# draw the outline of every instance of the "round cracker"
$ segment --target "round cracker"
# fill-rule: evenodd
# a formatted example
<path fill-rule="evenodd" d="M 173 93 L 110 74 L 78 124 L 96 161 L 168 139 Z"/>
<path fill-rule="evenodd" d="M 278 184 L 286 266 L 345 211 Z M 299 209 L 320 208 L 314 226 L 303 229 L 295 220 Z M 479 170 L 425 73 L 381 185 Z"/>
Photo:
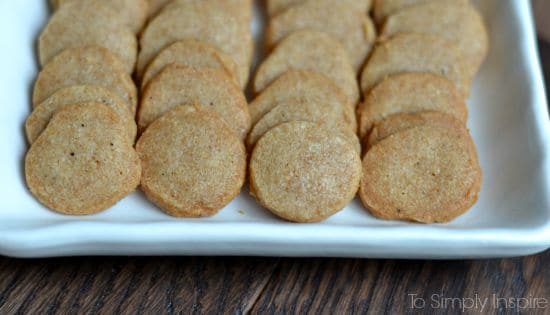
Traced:
<path fill-rule="evenodd" d="M 118 59 L 110 53 L 107 49 L 97 46 L 92 46 L 88 47 L 78 47 L 65 50 L 49 62 L 40 72 L 35 83 L 33 93 L 32 100 L 33 106 L 36 106 L 58 90 L 65 87 L 76 85 L 95 85 L 107 88 L 115 93 L 123 99 L 135 109 L 137 105 L 137 90 L 130 76 L 120 69 Z"/>
<path fill-rule="evenodd" d="M 425 3 L 433 1 L 434 0 L 374 0 L 372 5 L 373 9 L 373 15 L 374 19 L 377 24 L 381 24 L 386 18 L 388 16 L 397 12 L 404 9 Z M 470 0 L 438 0 L 435 2 L 453 2 L 468 3 Z"/>
<path fill-rule="evenodd" d="M 136 148 L 141 159 L 143 170 L 141 188 L 150 200 L 170 215 L 180 217 L 195 217 L 210 216 L 216 213 L 238 195 L 244 183 L 246 170 L 246 152 L 243 144 L 230 127 L 215 113 L 206 109 L 190 106 L 180 106 L 167 113 L 157 120 L 146 130 L 138 141 Z"/>
<path fill-rule="evenodd" d="M 272 17 L 278 14 L 295 5 L 303 3 L 308 0 L 268 0 L 266 1 L 268 16 Z M 358 12 L 365 14 L 371 9 L 372 0 L 317 0 L 318 2 L 321 1 L 327 2 L 332 4 L 337 3 L 342 3 L 347 5 L 351 7 Z"/>
<path fill-rule="evenodd" d="M 141 81 L 142 88 L 156 75 L 166 66 L 174 63 L 187 66 L 216 68 L 224 70 L 238 82 L 243 89 L 246 84 L 245 78 L 239 79 L 239 74 L 238 67 L 232 59 L 232 58 L 210 45 L 193 39 L 178 41 L 165 48 L 156 56 L 146 68 Z"/>
<path fill-rule="evenodd" d="M 350 129 L 344 122 L 344 115 L 341 107 L 336 107 L 332 104 L 320 100 L 312 101 L 308 99 L 291 99 L 280 103 L 262 117 L 253 127 L 247 137 L 247 144 L 249 148 L 253 148 L 259 138 L 272 128 L 286 122 L 297 121 L 309 121 L 320 125 L 329 130 L 331 130 L 345 138 L 351 134 L 343 132 Z M 350 141 L 355 145 L 357 137 L 352 132 L 353 136 Z"/>
<path fill-rule="evenodd" d="M 257 142 L 252 154 L 249 167 L 250 173 L 250 186 L 251 192 L 262 205 L 278 216 L 290 221 L 301 222 L 316 222 L 327 218 L 340 210 L 353 199 L 356 193 L 361 175 L 361 164 L 359 156 L 349 142 L 312 122 L 290 122 L 279 125 L 268 132 Z"/>
<path fill-rule="evenodd" d="M 355 72 L 350 64 L 349 59 L 345 50 L 336 39 L 329 35 L 316 31 L 303 30 L 294 33 L 282 40 L 270 55 L 263 61 L 258 70 L 254 79 L 254 89 L 256 93 L 263 91 L 266 87 L 286 72 L 290 70 L 308 70 L 322 74 L 333 81 L 345 94 L 351 103 L 356 104 L 359 99 L 359 92 L 355 76 Z"/>
<path fill-rule="evenodd" d="M 373 24 L 369 17 L 363 12 L 358 11 L 348 4 L 338 1 L 326 1 L 310 0 L 303 3 L 291 7 L 271 19 L 267 33 L 267 40 L 271 47 L 293 32 L 306 29 L 320 31 L 334 36 L 346 49 L 351 63 L 356 72 L 360 70 L 366 59 L 371 49 L 376 38 L 376 32 Z"/>
<path fill-rule="evenodd" d="M 389 219 L 409 220 L 428 223 L 449 221 L 464 213 L 476 202 L 481 185 L 481 172 L 474 144 L 467 130 L 433 125 L 422 125 L 392 135 L 370 148 L 363 159 L 363 175 L 359 192 L 362 201 L 372 214 L 380 218 Z"/>
<path fill-rule="evenodd" d="M 428 72 L 441 75 L 447 78 L 455 84 L 457 88 L 465 97 L 469 95 L 469 90 L 472 79 L 471 75 L 464 61 L 462 56 L 455 45 L 437 36 L 425 34 L 409 33 L 402 33 L 394 36 L 377 44 L 363 70 L 361 77 L 361 90 L 365 94 L 378 83 L 388 76 L 405 72 Z"/>
<path fill-rule="evenodd" d="M 481 16 L 477 10 L 469 3 L 453 1 L 436 1 L 422 4 L 402 10 L 388 17 L 382 29 L 381 36 L 391 36 L 398 33 L 407 32 L 424 33 L 439 36 L 447 40 L 456 44 L 458 50 L 462 55 L 469 69 L 472 78 L 480 67 L 488 52 L 488 36 Z"/>
<path fill-rule="evenodd" d="M 74 1 L 62 6 L 54 13 L 41 33 L 38 40 L 38 48 L 40 63 L 43 67 L 64 50 L 71 48 L 89 46 L 100 46 L 107 49 L 121 60 L 127 73 L 132 73 L 135 65 L 137 53 L 137 41 L 134 34 L 127 28 L 120 25 L 116 13 L 112 10 L 105 6 L 88 6 L 86 1 Z"/>
<path fill-rule="evenodd" d="M 184 104 L 198 105 L 210 108 L 219 114 L 237 133 L 243 140 L 250 127 L 250 117 L 246 100 L 243 93 L 233 80 L 223 71 L 218 69 L 189 67 L 178 65 L 169 65 L 150 81 L 144 92 L 138 113 L 138 125 L 141 131 L 155 120 L 174 107 Z"/>
<path fill-rule="evenodd" d="M 72 104 L 85 102 L 100 103 L 108 106 L 114 110 L 125 125 L 126 133 L 129 141 L 133 144 L 137 133 L 137 126 L 134 117 L 125 101 L 109 90 L 103 87 L 87 85 L 65 87 L 59 90 L 35 107 L 31 114 L 27 119 L 25 125 L 26 133 L 28 141 L 32 144 L 44 130 L 55 113 L 67 106 Z"/>
<path fill-rule="evenodd" d="M 248 81 L 249 69 L 252 60 L 253 40 L 247 23 L 243 23 L 229 10 L 225 10 L 214 2 L 208 1 L 186 1 L 180 3 L 169 10 L 162 10 L 147 26 L 141 35 L 140 42 L 141 51 L 138 57 L 137 72 L 141 76 L 145 68 L 160 51 L 169 45 L 179 40 L 186 39 L 196 39 L 210 44 L 230 56 L 239 65 L 239 79 Z"/>
<path fill-rule="evenodd" d="M 139 158 L 126 136 L 125 125 L 111 108 L 99 103 L 83 103 L 67 106 L 54 115 L 48 126 L 32 145 L 25 158 L 25 174 L 28 187 L 34 196 L 47 207 L 61 213 L 75 215 L 83 215 L 96 213 L 113 205 L 136 188 L 139 183 L 141 170 Z"/>
<path fill-rule="evenodd" d="M 252 125 L 256 124 L 263 116 L 280 103 L 295 99 L 306 99 L 313 102 L 320 101 L 332 104 L 332 106 L 341 107 L 344 113 L 344 122 L 355 132 L 357 129 L 357 121 L 355 115 L 355 104 L 351 103 L 339 87 L 334 82 L 323 75 L 312 71 L 290 70 L 283 74 L 259 94 L 249 106 Z"/>
<path fill-rule="evenodd" d="M 422 111 L 438 111 L 447 113 L 466 123 L 468 113 L 466 104 L 461 94 L 456 90 L 455 86 L 452 82 L 441 76 L 429 73 L 413 72 L 394 75 L 388 77 L 374 87 L 366 96 L 364 101 L 357 106 L 357 111 L 359 126 L 359 134 L 361 138 L 368 134 L 375 123 L 380 121 L 393 114 L 400 113 L 412 113 Z"/>
<path fill-rule="evenodd" d="M 52 7 L 56 10 L 61 6 L 74 1 L 84 2 L 87 8 L 94 10 L 97 6 L 105 6 L 119 15 L 121 22 L 131 28 L 136 33 L 140 31 L 144 25 L 149 12 L 149 6 L 147 0 L 88 0 L 84 1 L 80 0 L 50 0 Z M 87 14 L 87 11 L 82 14 Z"/>
<path fill-rule="evenodd" d="M 367 149 L 369 148 L 393 134 L 422 125 L 435 125 L 445 127 L 449 127 L 457 129 L 464 128 L 464 122 L 463 122 L 448 114 L 442 112 L 432 111 L 422 111 L 424 112 L 410 113 L 402 113 L 394 114 L 375 124 L 365 141 Z"/>

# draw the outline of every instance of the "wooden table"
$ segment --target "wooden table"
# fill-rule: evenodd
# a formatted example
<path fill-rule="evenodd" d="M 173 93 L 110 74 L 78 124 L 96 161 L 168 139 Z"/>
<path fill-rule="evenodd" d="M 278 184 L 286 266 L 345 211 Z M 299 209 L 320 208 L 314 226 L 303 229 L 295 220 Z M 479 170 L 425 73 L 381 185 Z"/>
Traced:
<path fill-rule="evenodd" d="M 427 313 L 457 313 L 470 307 L 481 312 L 482 302 L 486 300 L 484 312 L 515 313 L 519 310 L 531 314 L 550 314 L 550 251 L 541 254 L 523 258 L 470 261 L 404 261 L 390 260 L 287 258 L 189 258 L 182 257 L 144 258 L 70 258 L 27 260 L 0 258 L 0 314 L 113 314 L 148 314 L 179 313 L 186 314 L 247 313 L 324 313 L 328 314 L 343 313 L 401 314 L 422 310 Z M 550 79 L 550 43 L 539 42 L 546 77 Z M 522 308 L 512 308 L 510 302 L 521 303 Z"/>

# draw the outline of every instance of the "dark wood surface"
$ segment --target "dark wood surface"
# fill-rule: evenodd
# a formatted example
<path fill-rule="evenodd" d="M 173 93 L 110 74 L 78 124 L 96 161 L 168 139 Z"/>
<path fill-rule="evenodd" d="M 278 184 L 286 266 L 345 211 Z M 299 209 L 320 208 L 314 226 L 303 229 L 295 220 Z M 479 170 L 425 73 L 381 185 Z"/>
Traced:
<path fill-rule="evenodd" d="M 0 259 L 0 314 L 165 314 L 240 314 L 250 312 L 254 314 L 341 314 L 403 314 L 421 310 L 426 313 L 461 313 L 460 304 L 439 306 L 445 298 L 471 298 L 488 299 L 484 311 L 511 313 L 522 310 L 526 313 L 550 314 L 550 303 L 540 308 L 542 298 L 550 299 L 550 251 L 534 256 L 510 259 L 470 261 L 411 261 L 348 259 L 330 259 L 226 258 L 145 257 L 139 258 L 65 258 L 32 260 Z M 539 309 L 506 308 L 503 301 L 497 308 L 492 303 L 494 296 L 506 300 L 526 298 L 532 306 L 538 300 Z M 412 294 L 425 300 L 425 308 L 413 309 Z M 416 308 L 421 306 L 420 300 L 415 300 Z"/>
<path fill-rule="evenodd" d="M 410 261 L 402 260 L 251 258 L 131 257 L 68 258 L 27 260 L 0 257 L 0 314 L 239 314 L 243 313 L 266 314 L 338 314 L 369 314 L 444 313 L 455 314 L 480 312 L 506 314 L 550 314 L 550 251 L 536 255 L 520 258 L 470 261 Z M 550 78 L 550 44 L 539 42 L 546 77 Z M 481 304 L 487 298 L 485 306 Z"/>

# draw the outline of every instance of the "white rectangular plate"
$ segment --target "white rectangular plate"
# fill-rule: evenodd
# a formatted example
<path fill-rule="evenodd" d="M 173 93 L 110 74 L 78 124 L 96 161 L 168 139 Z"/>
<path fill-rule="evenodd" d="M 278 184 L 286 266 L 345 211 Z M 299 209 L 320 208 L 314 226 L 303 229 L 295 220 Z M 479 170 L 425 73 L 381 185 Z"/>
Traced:
<path fill-rule="evenodd" d="M 137 192 L 101 214 L 85 217 L 73 217 L 56 214 L 41 206 L 29 193 L 24 182 L 23 161 L 27 146 L 23 131 L 24 121 L 30 110 L 30 94 L 37 71 L 35 44 L 37 36 L 47 19 L 48 13 L 45 0 L 21 0 L 17 1 L 0 1 L 0 38 L 2 42 L 0 67 L 0 254 L 25 257 L 80 255 L 250 255 L 376 257 L 399 258 L 467 258 L 527 255 L 550 248 L 550 123 L 536 46 L 529 0 L 480 0 L 476 2 L 485 17 L 492 44 L 490 54 L 475 82 L 470 101 L 470 127 L 478 148 L 485 179 L 479 201 L 472 210 L 449 224 L 429 225 L 376 220 L 356 200 L 328 221 L 316 224 L 293 224 L 279 220 L 257 205 L 245 191 L 215 217 L 206 219 L 176 219 L 163 214 Z M 254 25 L 255 33 L 261 34 L 262 24 L 257 10 Z"/>

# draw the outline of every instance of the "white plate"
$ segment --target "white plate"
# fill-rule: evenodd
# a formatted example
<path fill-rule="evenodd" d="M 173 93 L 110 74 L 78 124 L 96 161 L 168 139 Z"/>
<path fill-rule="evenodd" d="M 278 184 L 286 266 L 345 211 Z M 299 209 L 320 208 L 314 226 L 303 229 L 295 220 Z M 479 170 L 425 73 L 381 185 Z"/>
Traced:
<path fill-rule="evenodd" d="M 23 159 L 27 146 L 23 132 L 23 123 L 30 110 L 30 92 L 37 73 L 35 41 L 47 18 L 46 0 L 21 0 L 17 1 L 0 1 L 0 122 L 0 253 L 5 255 L 30 257 L 74 255 L 242 255 L 383 257 L 406 258 L 468 258 L 527 255 L 550 248 L 550 126 L 544 89 L 536 47 L 529 0 L 495 0 L 477 1 L 491 34 L 492 50 L 475 82 L 470 103 L 470 126 L 477 145 L 484 174 L 483 186 L 479 201 L 471 211 L 449 224 L 429 225 L 376 220 L 356 200 L 340 213 L 320 224 L 290 224 L 277 219 L 260 207 L 244 192 L 218 215 L 207 219 L 175 219 L 163 214 L 137 192 L 101 214 L 85 217 L 72 217 L 56 214 L 41 206 L 27 191 L 23 176 Z M 256 19 L 254 29 L 260 34 L 261 25 Z"/>

